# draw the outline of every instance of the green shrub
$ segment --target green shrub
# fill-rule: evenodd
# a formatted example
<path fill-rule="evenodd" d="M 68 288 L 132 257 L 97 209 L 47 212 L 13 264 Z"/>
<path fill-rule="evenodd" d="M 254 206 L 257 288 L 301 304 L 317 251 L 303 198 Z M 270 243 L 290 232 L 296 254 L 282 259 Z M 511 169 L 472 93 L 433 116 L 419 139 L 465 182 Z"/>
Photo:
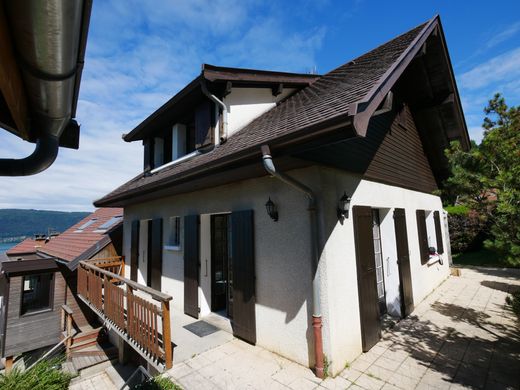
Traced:
<path fill-rule="evenodd" d="M 132 390 L 181 390 L 181 388 L 173 382 L 167 377 L 161 376 L 156 376 L 141 384 L 134 386 Z"/>
<path fill-rule="evenodd" d="M 459 205 L 455 206 L 447 206 L 443 208 L 451 215 L 462 215 L 466 216 L 469 214 L 470 210 L 467 206 L 462 205 Z"/>
<path fill-rule="evenodd" d="M 43 360 L 28 371 L 22 371 L 16 368 L 7 374 L 0 374 L 0 389 L 11 390 L 64 390 L 68 388 L 72 375 L 63 372 L 58 368 L 62 359 L 52 359 L 50 360 Z"/>
<path fill-rule="evenodd" d="M 487 237 L 487 222 L 475 212 L 469 210 L 463 206 L 454 206 L 455 210 L 452 214 L 446 207 L 448 214 L 448 221 L 450 236 L 451 248 L 453 253 L 459 253 L 478 250 L 482 248 L 482 244 Z"/>

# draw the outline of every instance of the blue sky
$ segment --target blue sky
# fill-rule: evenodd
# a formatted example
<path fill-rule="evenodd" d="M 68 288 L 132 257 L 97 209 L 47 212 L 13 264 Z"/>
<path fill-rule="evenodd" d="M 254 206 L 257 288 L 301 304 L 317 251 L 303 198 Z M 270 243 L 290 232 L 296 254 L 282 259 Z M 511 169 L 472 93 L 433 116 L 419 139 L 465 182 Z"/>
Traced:
<path fill-rule="evenodd" d="M 93 210 L 92 202 L 139 173 L 142 167 L 142 146 L 138 143 L 124 143 L 120 135 L 129 131 L 198 74 L 202 63 L 230 66 L 305 72 L 315 69 L 322 74 L 440 13 L 471 137 L 479 142 L 482 135 L 483 108 L 495 92 L 502 92 L 510 105 L 520 105 L 520 1 L 380 1 L 358 0 L 343 1 L 313 0 L 290 1 L 226 0 L 153 1 L 149 0 L 94 0 L 85 67 L 82 82 L 77 117 L 82 126 L 79 151 L 62 149 L 55 164 L 45 172 L 32 177 L 16 178 L 0 178 L 0 208 L 13 207 L 64 210 Z M 30 153 L 34 146 L 4 132 L 0 132 L 0 157 L 22 157 Z"/>

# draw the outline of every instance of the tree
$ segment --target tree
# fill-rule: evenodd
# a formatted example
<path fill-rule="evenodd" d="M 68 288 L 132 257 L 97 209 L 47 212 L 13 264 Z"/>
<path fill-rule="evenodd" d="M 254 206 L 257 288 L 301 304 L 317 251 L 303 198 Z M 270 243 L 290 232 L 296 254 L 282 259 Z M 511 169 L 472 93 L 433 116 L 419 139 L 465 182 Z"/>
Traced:
<path fill-rule="evenodd" d="M 473 142 L 469 151 L 463 151 L 459 142 L 452 142 L 446 153 L 450 164 L 451 174 L 444 184 L 442 193 L 446 201 L 464 205 L 477 212 L 486 221 L 489 228 L 489 238 L 484 242 L 484 246 L 502 254 L 506 263 L 513 266 L 520 266 L 520 106 L 514 107 L 508 107 L 504 99 L 500 94 L 496 94 L 484 110 L 486 115 L 483 125 L 485 130 L 483 140 L 479 146 Z"/>

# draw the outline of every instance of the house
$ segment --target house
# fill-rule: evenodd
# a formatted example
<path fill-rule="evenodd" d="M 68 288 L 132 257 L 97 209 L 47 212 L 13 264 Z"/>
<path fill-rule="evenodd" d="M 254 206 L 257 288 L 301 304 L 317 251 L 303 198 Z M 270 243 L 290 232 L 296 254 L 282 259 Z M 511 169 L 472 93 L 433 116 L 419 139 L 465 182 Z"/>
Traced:
<path fill-rule="evenodd" d="M 91 259 L 116 257 L 121 255 L 122 210 L 117 208 L 103 208 L 97 210 L 58 236 L 47 238 L 27 239 L 9 250 L 0 264 L 0 294 L 2 298 L 0 308 L 0 348 L 1 356 L 6 358 L 6 368 L 11 365 L 14 357 L 23 353 L 54 345 L 60 341 L 63 329 L 62 318 L 62 306 L 66 305 L 71 311 L 74 325 L 78 332 L 86 329 L 99 328 L 96 316 L 78 300 L 76 295 L 77 279 L 76 269 L 79 261 Z"/>
<path fill-rule="evenodd" d="M 198 319 L 216 313 L 230 323 L 233 335 L 314 369 L 322 378 L 326 358 L 330 375 L 340 372 L 346 363 L 378 343 L 385 317 L 404 318 L 449 275 L 449 239 L 441 199 L 433 193 L 447 176 L 448 166 L 444 151 L 451 141 L 459 140 L 464 148 L 469 148 L 469 138 L 440 20 L 438 16 L 322 76 L 203 65 L 200 75 L 123 138 L 128 142 L 143 142 L 143 172 L 94 203 L 98 207 L 124 207 L 123 252 L 127 260 L 125 273 L 135 283 L 172 297 L 172 309 Z"/>

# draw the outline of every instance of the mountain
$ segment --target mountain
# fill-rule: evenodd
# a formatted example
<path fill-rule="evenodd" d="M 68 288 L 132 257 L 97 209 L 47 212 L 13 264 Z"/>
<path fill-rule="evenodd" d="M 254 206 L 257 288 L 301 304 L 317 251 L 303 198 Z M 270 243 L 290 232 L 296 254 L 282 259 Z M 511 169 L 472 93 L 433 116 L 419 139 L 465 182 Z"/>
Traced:
<path fill-rule="evenodd" d="M 27 237 L 31 237 L 35 234 L 47 234 L 49 230 L 58 232 L 62 232 L 91 213 L 89 212 L 65 212 L 44 210 L 10 209 L 0 209 L 0 242 L 19 241 Z"/>

